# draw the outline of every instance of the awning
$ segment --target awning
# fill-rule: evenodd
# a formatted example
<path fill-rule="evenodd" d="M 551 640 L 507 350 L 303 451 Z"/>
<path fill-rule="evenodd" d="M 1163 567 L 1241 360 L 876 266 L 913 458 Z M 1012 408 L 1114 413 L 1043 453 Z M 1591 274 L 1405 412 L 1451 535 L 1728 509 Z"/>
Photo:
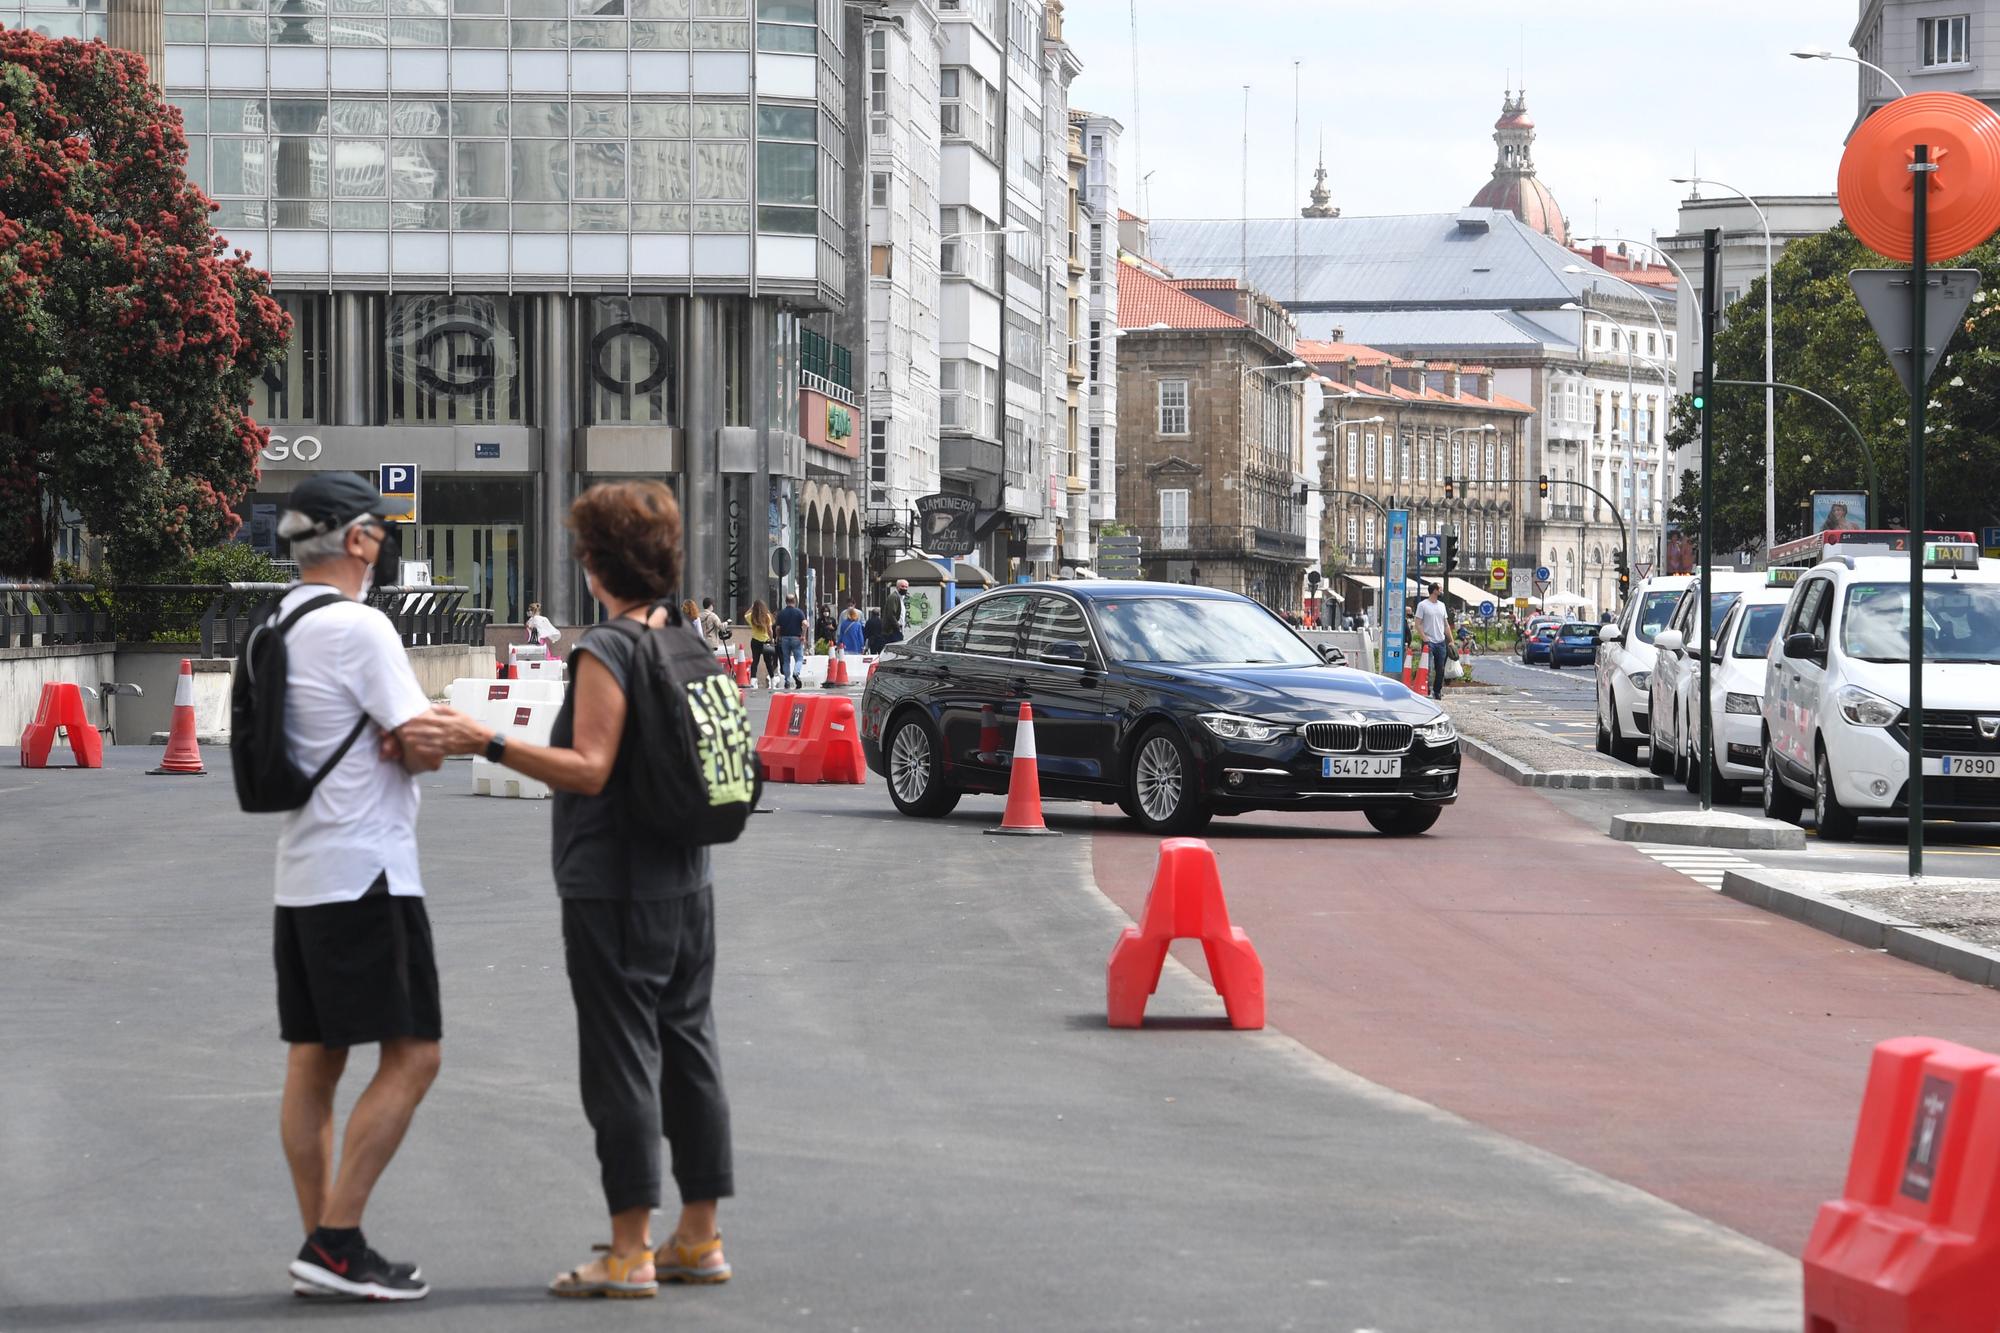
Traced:
<path fill-rule="evenodd" d="M 1483 601 L 1493 601 L 1497 604 L 1501 602 L 1511 600 L 1506 593 L 1496 593 L 1485 587 L 1455 577 L 1448 580 L 1445 591 L 1447 595 L 1456 597 L 1475 607 Z"/>
<path fill-rule="evenodd" d="M 1372 593 L 1380 595 L 1384 580 L 1379 576 L 1368 574 L 1355 574 L 1342 572 L 1339 576 L 1359 585 Z M 1406 592 L 1415 593 L 1419 590 L 1419 581 L 1413 577 L 1406 579 Z"/>
<path fill-rule="evenodd" d="M 938 584 L 944 582 L 944 571 L 940 563 L 932 560 L 911 558 L 895 562 L 883 573 L 885 581 L 907 580 L 915 584 Z M 993 576 L 982 568 L 963 561 L 956 561 L 954 565 L 954 579 L 961 586 L 991 587 L 996 581 Z"/>

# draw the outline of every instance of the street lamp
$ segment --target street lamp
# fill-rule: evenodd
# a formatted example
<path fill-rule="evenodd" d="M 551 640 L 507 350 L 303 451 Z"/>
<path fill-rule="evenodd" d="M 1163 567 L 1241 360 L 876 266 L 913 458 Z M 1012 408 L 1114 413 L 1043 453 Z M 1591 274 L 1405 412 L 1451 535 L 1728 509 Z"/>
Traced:
<path fill-rule="evenodd" d="M 1672 178 L 1673 183 L 1699 187 L 1705 184 L 1726 190 L 1747 202 L 1761 221 L 1765 242 L 1765 381 L 1776 382 L 1773 331 L 1773 304 L 1774 296 L 1772 235 L 1767 215 L 1752 197 L 1735 187 L 1706 178 Z M 1775 543 L 1775 388 L 1765 387 L 1765 403 L 1766 553 Z M 1704 293 L 1704 300 L 1712 299 L 1712 294 Z M 1705 561 L 1709 554 L 1704 552 L 1702 557 Z"/>
<path fill-rule="evenodd" d="M 1880 66 L 1857 57 L 1842 55 L 1823 49 L 1802 49 L 1789 52 L 1793 57 L 1803 60 L 1837 61 L 1852 63 L 1877 73 L 1895 89 L 1898 97 L 1908 96 L 1907 92 L 1896 78 Z"/>

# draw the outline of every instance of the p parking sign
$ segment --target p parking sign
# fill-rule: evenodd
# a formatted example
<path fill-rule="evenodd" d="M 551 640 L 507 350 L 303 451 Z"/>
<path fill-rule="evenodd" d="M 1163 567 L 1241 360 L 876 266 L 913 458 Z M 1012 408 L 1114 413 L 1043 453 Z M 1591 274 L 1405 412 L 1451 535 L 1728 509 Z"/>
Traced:
<path fill-rule="evenodd" d="M 420 467 L 414 463 L 392 463 L 379 465 L 378 488 L 387 500 L 405 502 L 399 511 L 383 516 L 390 521 L 415 524 L 418 520 L 418 502 L 420 486 Z"/>

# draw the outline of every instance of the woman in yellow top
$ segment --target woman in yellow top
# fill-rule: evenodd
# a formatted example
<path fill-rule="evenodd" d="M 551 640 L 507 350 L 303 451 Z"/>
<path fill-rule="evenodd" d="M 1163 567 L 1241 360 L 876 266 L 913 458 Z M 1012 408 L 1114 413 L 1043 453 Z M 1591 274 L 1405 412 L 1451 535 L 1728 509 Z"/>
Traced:
<path fill-rule="evenodd" d="M 767 687 L 777 668 L 774 632 L 775 616 L 763 601 L 756 600 L 745 617 L 751 632 L 753 668 L 764 674 L 759 687 Z"/>

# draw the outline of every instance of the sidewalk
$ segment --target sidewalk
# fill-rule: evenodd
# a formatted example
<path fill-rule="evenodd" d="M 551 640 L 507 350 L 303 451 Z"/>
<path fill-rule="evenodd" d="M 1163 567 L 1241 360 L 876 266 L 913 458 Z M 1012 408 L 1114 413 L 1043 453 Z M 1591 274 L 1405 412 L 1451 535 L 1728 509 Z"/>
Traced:
<path fill-rule="evenodd" d="M 1093 887 L 1089 830 L 997 848 L 980 834 L 1000 805 L 981 797 L 938 824 L 897 817 L 881 787 L 776 788 L 744 841 L 719 856 L 719 1019 L 734 1110 L 740 1196 L 723 1210 L 737 1281 L 622 1309 L 549 1301 L 539 1288 L 604 1233 L 594 1162 L 574 1086 L 574 1035 L 546 861 L 548 804 L 470 798 L 462 765 L 425 780 L 423 864 L 443 970 L 445 1069 L 367 1216 L 369 1235 L 389 1254 L 421 1261 L 435 1294 L 397 1322 L 427 1329 L 599 1329 L 607 1318 L 749 1330 L 1288 1328 L 1547 1331 L 1796 1329 L 1798 1268 L 1785 1256 L 1638 1191 L 1345 1073 L 1277 1033 L 1229 1032 L 1207 988 L 1170 969 L 1139 1033 L 1104 1026 L 1104 961 L 1124 918 Z M 20 773 L 0 779 L 0 820 L 47 834 L 18 844 L 0 898 L 0 1063 L 0 1328 L 243 1328 L 302 1318 L 346 1328 L 387 1317 L 368 1307 L 300 1309 L 282 1279 L 297 1224 L 275 1132 L 282 1050 L 274 1037 L 268 939 L 271 821 L 236 814 L 223 754 L 207 753 L 208 779 L 145 778 L 151 751 L 117 749 L 104 773 Z M 86 807 L 119 811 L 115 836 L 93 835 Z M 116 1250 L 79 1286 L 78 1262 Z"/>
<path fill-rule="evenodd" d="M 1454 689 L 1448 685 L 1443 703 L 1455 721 L 1462 738 L 1464 756 L 1521 786 L 1638 790 L 1661 789 L 1661 777 L 1603 755 L 1555 739 L 1540 730 L 1508 716 L 1497 690 L 1490 698 L 1473 689 Z"/>

